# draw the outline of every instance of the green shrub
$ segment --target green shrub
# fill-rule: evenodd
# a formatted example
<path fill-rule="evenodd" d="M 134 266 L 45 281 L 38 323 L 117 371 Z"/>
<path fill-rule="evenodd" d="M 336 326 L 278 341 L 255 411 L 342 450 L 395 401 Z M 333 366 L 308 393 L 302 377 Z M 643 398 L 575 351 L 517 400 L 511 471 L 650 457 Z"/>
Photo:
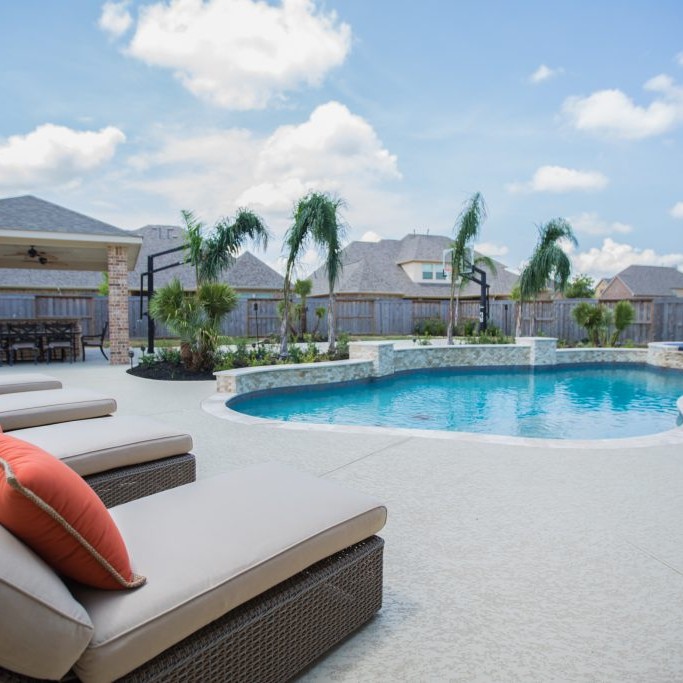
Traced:
<path fill-rule="evenodd" d="M 469 337 L 473 336 L 475 329 L 477 325 L 477 320 L 469 319 L 463 322 L 463 330 L 464 336 Z"/>
<path fill-rule="evenodd" d="M 447 327 L 445 322 L 439 318 L 427 318 L 417 322 L 415 326 L 414 333 L 417 335 L 442 336 L 446 335 L 446 329 Z"/>

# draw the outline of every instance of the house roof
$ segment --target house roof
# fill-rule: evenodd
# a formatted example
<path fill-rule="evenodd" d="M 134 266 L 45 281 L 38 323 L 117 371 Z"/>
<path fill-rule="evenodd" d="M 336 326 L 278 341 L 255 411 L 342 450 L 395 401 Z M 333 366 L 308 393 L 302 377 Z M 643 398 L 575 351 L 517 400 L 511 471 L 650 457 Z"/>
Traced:
<path fill-rule="evenodd" d="M 352 242 L 342 251 L 343 269 L 334 290 L 339 294 L 389 295 L 410 298 L 448 298 L 450 294 L 450 284 L 444 281 L 426 282 L 413 282 L 401 265 L 412 262 L 441 263 L 443 250 L 450 247 L 452 240 L 447 237 L 435 235 L 409 235 L 400 240 L 385 239 L 378 242 Z M 504 264 L 495 261 L 496 275 L 485 268 L 491 296 L 508 296 L 518 277 L 509 271 Z M 311 296 L 321 296 L 329 294 L 325 266 L 317 269 L 311 277 L 313 284 Z M 465 297 L 480 296 L 480 285 L 470 281 L 460 293 Z"/>
<path fill-rule="evenodd" d="M 252 254 L 246 251 L 235 259 L 234 263 L 226 270 L 221 279 L 232 287 L 239 290 L 282 290 L 284 285 L 283 276 Z M 161 225 L 148 225 L 134 231 L 143 238 L 143 245 L 134 270 L 129 279 L 129 286 L 133 289 L 140 288 L 140 274 L 147 271 L 147 256 L 183 246 L 183 229 L 177 226 Z M 192 267 L 189 263 L 154 274 L 155 290 L 168 283 L 175 277 L 181 281 L 185 289 L 192 290 L 196 288 L 196 278 Z M 154 259 L 155 268 L 182 261 L 184 257 L 183 251 L 177 251 Z"/>
<path fill-rule="evenodd" d="M 451 238 L 445 236 L 416 234 L 405 236 L 400 242 L 400 248 L 397 255 L 396 262 L 402 264 L 414 261 L 425 262 L 442 260 L 443 251 L 450 248 L 453 242 Z"/>
<path fill-rule="evenodd" d="M 57 270 L 0 269 L 0 288 L 31 289 L 96 290 L 103 279 L 100 272 L 69 271 Z M 278 273 L 249 252 L 244 252 L 225 273 L 222 280 L 238 290 L 265 291 L 282 290 L 285 279 Z M 137 291 L 140 287 L 140 274 L 147 271 L 147 256 L 183 246 L 183 231 L 179 226 L 159 225 L 149 225 L 132 232 L 137 238 L 142 238 L 142 246 L 133 271 L 129 273 L 129 288 Z M 196 281 L 192 267 L 188 264 L 184 264 L 155 274 L 155 289 L 165 285 L 174 277 L 179 278 L 186 289 L 191 290 L 196 289 Z M 155 268 L 182 261 L 184 257 L 182 250 L 155 258 L 154 263 Z"/>
<path fill-rule="evenodd" d="M 631 265 L 616 275 L 630 291 L 633 297 L 669 296 L 675 295 L 674 290 L 683 290 L 683 273 L 675 268 L 671 267 L 636 265 Z M 603 292 L 603 296 L 608 293 L 609 287 Z"/>
<path fill-rule="evenodd" d="M 27 196 L 0 199 L 0 268 L 22 268 L 41 271 L 48 270 L 84 270 L 99 271 L 107 269 L 107 246 L 112 245 L 127 246 L 129 268 L 133 267 L 140 245 L 140 239 L 129 232 L 33 196 Z"/>

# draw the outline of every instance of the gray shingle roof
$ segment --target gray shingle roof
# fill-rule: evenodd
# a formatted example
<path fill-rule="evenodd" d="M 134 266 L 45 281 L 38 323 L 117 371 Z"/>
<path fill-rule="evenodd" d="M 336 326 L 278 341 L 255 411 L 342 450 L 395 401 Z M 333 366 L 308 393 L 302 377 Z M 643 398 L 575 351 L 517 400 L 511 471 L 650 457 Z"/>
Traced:
<path fill-rule="evenodd" d="M 35 289 L 96 290 L 102 279 L 100 272 L 15 269 L 0 269 L 0 289 Z M 278 273 L 249 252 L 245 252 L 237 258 L 232 267 L 227 270 L 222 279 L 236 289 L 242 291 L 282 291 L 285 279 Z M 135 270 L 129 273 L 129 289 L 138 291 L 140 285 L 140 274 L 147 271 L 147 256 L 183 245 L 182 230 L 179 226 L 157 225 L 149 225 L 129 233 L 143 238 L 142 245 L 136 264 Z M 174 277 L 178 277 L 186 289 L 191 290 L 196 289 L 196 281 L 192 267 L 188 263 L 155 274 L 155 289 L 162 287 Z M 153 264 L 156 268 L 183 260 L 183 251 L 178 251 L 155 259 Z"/>
<path fill-rule="evenodd" d="M 443 251 L 449 248 L 454 240 L 444 236 L 432 235 L 412 234 L 405 237 L 400 241 L 401 245 L 397 257 L 397 263 L 401 264 L 413 261 L 427 262 L 432 261 L 441 261 Z"/>
<path fill-rule="evenodd" d="M 450 247 L 452 240 L 447 237 L 435 235 L 409 235 L 400 240 L 385 239 L 378 242 L 352 242 L 343 251 L 343 270 L 334 291 L 340 294 L 391 295 L 409 298 L 448 298 L 450 294 L 450 284 L 446 282 L 413 282 L 400 265 L 411 261 L 441 263 L 443 250 Z M 494 260 L 497 272 L 493 274 L 485 268 L 491 296 L 508 296 L 519 277 L 506 269 L 505 265 Z M 311 277 L 313 284 L 312 296 L 328 295 L 326 269 L 322 267 L 315 271 Z M 475 297 L 480 295 L 480 285 L 469 281 L 460 296 Z"/>
<path fill-rule="evenodd" d="M 30 195 L 0 199 L 0 229 L 79 234 L 89 234 L 119 236 L 130 236 L 130 233 L 119 228 Z"/>
<path fill-rule="evenodd" d="M 672 267 L 631 265 L 616 275 L 633 292 L 633 296 L 674 296 L 674 289 L 683 289 L 683 273 Z"/>
<path fill-rule="evenodd" d="M 285 279 L 273 269 L 249 252 L 244 252 L 224 274 L 222 280 L 238 290 L 282 291 Z M 129 286 L 133 289 L 139 289 L 140 274 L 147 271 L 147 256 L 182 246 L 183 242 L 183 229 L 177 226 L 161 225 L 147 225 L 134 232 L 143 238 L 143 242 L 135 269 L 129 276 Z M 154 274 L 155 290 L 168 283 L 174 277 L 179 278 L 185 288 L 191 290 L 196 288 L 196 278 L 192 267 L 188 263 Z M 156 258 L 153 263 L 156 268 L 183 260 L 184 256 L 182 250 Z"/>

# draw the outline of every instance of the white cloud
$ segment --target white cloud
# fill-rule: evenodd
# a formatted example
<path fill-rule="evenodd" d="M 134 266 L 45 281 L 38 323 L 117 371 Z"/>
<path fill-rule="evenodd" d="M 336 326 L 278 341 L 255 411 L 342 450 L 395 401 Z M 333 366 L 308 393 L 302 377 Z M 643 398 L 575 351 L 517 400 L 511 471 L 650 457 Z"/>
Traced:
<path fill-rule="evenodd" d="M 683 219 L 683 202 L 678 202 L 670 209 L 670 215 L 675 218 Z"/>
<path fill-rule="evenodd" d="M 378 242 L 383 239 L 380 235 L 373 231 L 367 231 L 360 237 L 360 241 L 365 242 Z"/>
<path fill-rule="evenodd" d="M 677 85 L 668 75 L 659 75 L 646 82 L 644 88 L 649 91 L 657 93 L 661 96 L 646 106 L 639 106 L 629 97 L 621 91 L 616 89 L 598 91 L 586 97 L 570 97 L 563 103 L 563 112 L 576 129 L 591 133 L 608 135 L 626 139 L 641 139 L 662 134 L 670 130 L 683 120 L 683 88 Z"/>
<path fill-rule="evenodd" d="M 529 78 L 529 82 L 533 84 L 538 84 L 548 80 L 559 75 L 563 72 L 563 68 L 558 68 L 554 69 L 549 67 L 542 63 Z"/>
<path fill-rule="evenodd" d="M 273 100 L 283 98 L 285 92 L 304 86 L 318 86 L 330 70 L 344 62 L 351 46 L 351 29 L 347 24 L 339 22 L 336 13 L 319 11 L 311 0 L 283 0 L 279 6 L 253 0 L 175 0 L 169 3 L 159 2 L 142 7 L 135 33 L 126 52 L 148 64 L 173 70 L 175 77 L 194 95 L 222 107 L 241 110 L 264 108 Z"/>
<path fill-rule="evenodd" d="M 413 219 L 401 196 L 386 189 L 385 184 L 400 180 L 396 157 L 385 148 L 370 124 L 337 102 L 330 102 L 315 109 L 308 119 L 299 124 L 279 127 L 269 136 L 259 137 L 249 131 L 238 129 L 217 130 L 190 137 L 183 137 L 174 132 L 162 132 L 157 151 L 138 156 L 131 160 L 131 187 L 164 196 L 177 208 L 201 208 L 203 219 L 211 221 L 222 215 L 230 215 L 240 206 L 248 207 L 262 215 L 276 234 L 281 234 L 290 226 L 292 209 L 296 201 L 312 190 L 336 193 L 347 201 L 344 217 L 359 235 L 371 229 L 383 235 Z"/>
<path fill-rule="evenodd" d="M 99 27 L 113 37 L 118 38 L 128 31 L 133 22 L 132 16 L 128 11 L 129 0 L 125 0 L 121 2 L 105 2 L 98 23 Z"/>
<path fill-rule="evenodd" d="M 651 249 L 639 249 L 631 245 L 619 243 L 609 238 L 605 238 L 600 248 L 595 247 L 585 252 L 576 253 L 571 255 L 574 271 L 588 274 L 594 278 L 611 277 L 630 265 L 650 265 L 676 267 L 683 271 L 683 253 L 659 254 Z"/>
<path fill-rule="evenodd" d="M 475 243 L 475 250 L 481 254 L 493 258 L 499 258 L 508 254 L 509 250 L 507 246 L 489 242 Z"/>
<path fill-rule="evenodd" d="M 677 54 L 676 59 L 679 65 L 682 66 L 683 66 L 683 52 L 681 52 Z"/>
<path fill-rule="evenodd" d="M 562 193 L 574 191 L 595 191 L 605 188 L 609 181 L 605 175 L 596 171 L 584 171 L 557 166 L 542 166 L 537 169 L 530 181 L 522 183 L 512 183 L 507 186 L 508 191 L 512 193 L 537 192 Z"/>
<path fill-rule="evenodd" d="M 615 234 L 627 234 L 632 232 L 633 228 L 631 225 L 616 221 L 608 222 L 599 217 L 597 213 L 585 212 L 574 216 L 570 216 L 568 220 L 575 232 L 595 236 L 601 236 Z"/>
<path fill-rule="evenodd" d="M 81 173 L 92 170 L 108 162 L 114 155 L 118 145 L 125 141 L 125 135 L 120 129 L 110 126 L 97 131 L 78 131 L 62 126 L 43 124 L 28 134 L 11 136 L 4 141 L 0 140 L 0 187 L 27 188 L 57 184 L 61 185 L 75 182 Z"/>

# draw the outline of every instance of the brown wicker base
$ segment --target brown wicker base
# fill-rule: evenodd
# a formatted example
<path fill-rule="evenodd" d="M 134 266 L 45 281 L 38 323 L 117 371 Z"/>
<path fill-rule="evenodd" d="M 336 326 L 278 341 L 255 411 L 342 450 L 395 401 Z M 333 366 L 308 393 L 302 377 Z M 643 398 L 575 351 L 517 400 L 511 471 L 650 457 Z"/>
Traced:
<path fill-rule="evenodd" d="M 129 466 L 91 475 L 84 477 L 85 481 L 89 484 L 108 507 L 121 504 L 149 495 L 195 481 L 196 475 L 196 464 L 194 455 L 189 453 Z"/>
<path fill-rule="evenodd" d="M 374 536 L 316 564 L 215 621 L 118 681 L 128 683 L 196 683 L 218 682 L 271 683 L 288 681 L 367 621 L 382 607 L 383 539 Z M 0 681 L 23 683 L 34 680 L 0 669 Z"/>

